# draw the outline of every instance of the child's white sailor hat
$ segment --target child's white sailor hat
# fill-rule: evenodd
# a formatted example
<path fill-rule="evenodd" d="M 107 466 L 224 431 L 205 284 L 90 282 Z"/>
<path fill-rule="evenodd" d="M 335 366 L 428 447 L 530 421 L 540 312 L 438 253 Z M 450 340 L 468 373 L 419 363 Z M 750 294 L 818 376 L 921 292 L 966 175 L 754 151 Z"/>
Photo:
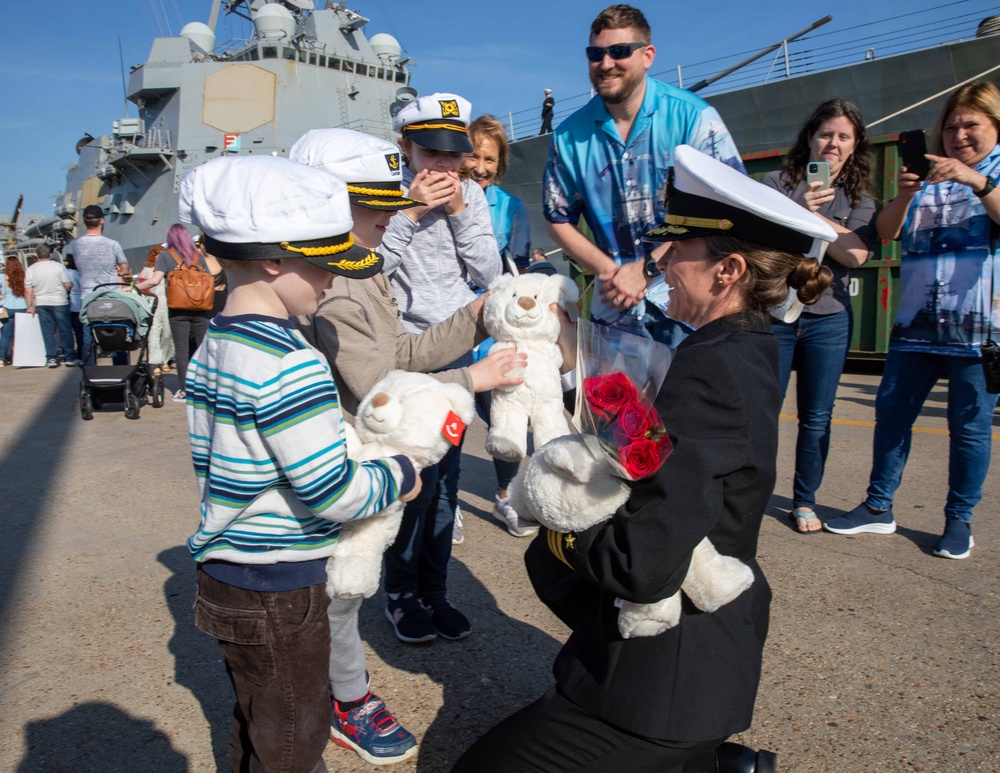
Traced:
<path fill-rule="evenodd" d="M 247 156 L 235 158 L 218 158 L 196 167 L 188 173 L 181 184 L 179 210 L 181 221 L 194 224 L 204 230 L 206 251 L 219 259 L 252 260 L 300 258 L 334 273 L 350 278 L 365 278 L 377 274 L 382 268 L 382 258 L 373 251 L 355 244 L 350 233 L 353 225 L 346 183 L 333 174 L 279 157 L 265 156 Z"/>
<path fill-rule="evenodd" d="M 394 118 L 394 128 L 407 138 L 426 148 L 444 151 L 466 153 L 472 152 L 473 148 L 468 138 L 468 128 L 471 118 L 472 106 L 468 101 L 457 95 L 449 93 L 435 93 L 430 95 L 419 97 L 401 109 Z"/>
<path fill-rule="evenodd" d="M 703 237 L 715 234 L 732 236 L 762 246 L 822 261 L 827 245 L 837 239 L 837 232 L 822 219 L 789 198 L 690 146 L 680 145 L 674 151 L 673 178 L 668 185 L 665 203 L 667 211 L 663 223 L 653 228 L 643 236 L 646 241 L 663 242 Z M 772 313 L 787 322 L 796 320 L 804 307 L 791 290 L 787 302 Z"/>
<path fill-rule="evenodd" d="M 421 205 L 424 203 L 403 196 L 400 148 L 385 140 L 349 129 L 328 128 L 310 130 L 294 143 L 289 152 L 290 159 L 337 175 L 346 181 L 351 203 L 365 208 L 381 210 L 399 210 Z"/>

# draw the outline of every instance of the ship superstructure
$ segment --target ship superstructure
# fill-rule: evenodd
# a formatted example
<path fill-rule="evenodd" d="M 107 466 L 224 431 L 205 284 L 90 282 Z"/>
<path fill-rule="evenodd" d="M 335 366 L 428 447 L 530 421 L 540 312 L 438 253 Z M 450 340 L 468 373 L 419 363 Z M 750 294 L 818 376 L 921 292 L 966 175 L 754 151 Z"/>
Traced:
<path fill-rule="evenodd" d="M 133 266 L 138 266 L 151 246 L 162 241 L 177 215 L 176 200 L 181 181 L 191 168 L 219 156 L 261 154 L 286 155 L 293 142 L 312 127 L 345 127 L 391 139 L 393 114 L 416 96 L 399 43 L 391 35 L 379 34 L 366 38 L 362 30 L 370 20 L 338 2 L 316 8 L 311 0 L 214 0 L 209 24 L 194 22 L 185 26 L 177 37 L 155 38 L 147 62 L 131 69 L 126 96 L 137 108 L 137 115 L 112 122 L 111 133 L 94 138 L 87 135 L 77 145 L 79 160 L 68 169 L 66 191 L 56 204 L 52 227 L 46 235 L 49 241 L 69 241 L 82 226 L 74 215 L 90 204 L 99 204 L 105 212 L 105 234 L 121 243 Z M 247 40 L 231 41 L 217 47 L 213 26 L 222 2 L 222 11 L 245 18 L 253 32 Z"/>

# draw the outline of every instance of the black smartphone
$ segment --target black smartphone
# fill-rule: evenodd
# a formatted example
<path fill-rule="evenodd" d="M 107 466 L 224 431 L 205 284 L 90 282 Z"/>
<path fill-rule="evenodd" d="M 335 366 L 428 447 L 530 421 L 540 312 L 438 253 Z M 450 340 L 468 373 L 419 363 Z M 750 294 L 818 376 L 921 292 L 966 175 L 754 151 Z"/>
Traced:
<path fill-rule="evenodd" d="M 898 143 L 899 151 L 903 165 L 908 172 L 917 174 L 920 179 L 925 179 L 930 170 L 931 162 L 924 157 L 927 152 L 926 136 L 924 130 L 913 130 L 900 133 Z"/>

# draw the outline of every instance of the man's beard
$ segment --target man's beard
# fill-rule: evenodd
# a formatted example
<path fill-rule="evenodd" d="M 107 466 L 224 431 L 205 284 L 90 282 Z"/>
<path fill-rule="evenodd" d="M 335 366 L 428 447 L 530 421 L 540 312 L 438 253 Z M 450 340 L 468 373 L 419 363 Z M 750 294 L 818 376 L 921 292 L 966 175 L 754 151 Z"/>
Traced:
<path fill-rule="evenodd" d="M 645 71 L 626 71 L 617 78 L 607 83 L 600 83 L 599 74 L 591 73 L 591 81 L 597 93 L 606 104 L 619 104 L 628 99 L 645 80 Z"/>

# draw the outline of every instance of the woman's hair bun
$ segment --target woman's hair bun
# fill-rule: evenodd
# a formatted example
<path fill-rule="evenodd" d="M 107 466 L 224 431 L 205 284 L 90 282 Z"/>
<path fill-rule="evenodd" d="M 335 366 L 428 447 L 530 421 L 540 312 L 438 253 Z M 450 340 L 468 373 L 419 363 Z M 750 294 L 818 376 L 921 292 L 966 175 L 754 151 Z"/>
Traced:
<path fill-rule="evenodd" d="M 829 287 L 833 280 L 833 272 L 827 267 L 822 265 L 814 258 L 804 258 L 799 260 L 788 276 L 788 285 L 797 291 L 797 299 L 805 305 L 813 305 Z"/>

